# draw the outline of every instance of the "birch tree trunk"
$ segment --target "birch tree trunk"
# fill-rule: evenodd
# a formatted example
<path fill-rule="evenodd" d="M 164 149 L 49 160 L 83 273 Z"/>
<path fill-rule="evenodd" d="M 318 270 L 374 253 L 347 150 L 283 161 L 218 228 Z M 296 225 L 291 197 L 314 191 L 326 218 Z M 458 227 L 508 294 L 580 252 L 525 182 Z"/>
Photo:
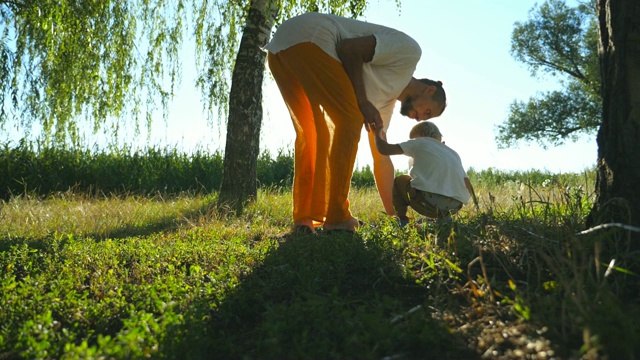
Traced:
<path fill-rule="evenodd" d="M 260 133 L 263 114 L 262 103 L 262 87 L 265 68 L 266 53 L 260 49 L 268 42 L 270 34 L 279 10 L 278 1 L 270 0 L 252 0 L 249 12 L 239 48 L 232 76 L 232 83 L 229 99 L 229 114 L 223 168 L 223 176 L 218 201 L 218 206 L 227 206 L 235 212 L 241 212 L 247 202 L 257 198 L 257 163 L 260 147 Z"/>

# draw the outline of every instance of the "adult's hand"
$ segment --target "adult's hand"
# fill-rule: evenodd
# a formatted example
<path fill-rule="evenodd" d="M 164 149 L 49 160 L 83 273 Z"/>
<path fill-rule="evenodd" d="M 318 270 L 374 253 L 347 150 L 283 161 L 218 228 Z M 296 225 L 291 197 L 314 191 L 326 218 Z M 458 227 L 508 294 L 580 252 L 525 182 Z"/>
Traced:
<path fill-rule="evenodd" d="M 382 128 L 383 124 L 382 119 L 378 110 L 372 103 L 367 100 L 367 101 L 360 105 L 360 109 L 363 115 L 365 128 L 368 131 L 372 131 L 377 128 Z"/>

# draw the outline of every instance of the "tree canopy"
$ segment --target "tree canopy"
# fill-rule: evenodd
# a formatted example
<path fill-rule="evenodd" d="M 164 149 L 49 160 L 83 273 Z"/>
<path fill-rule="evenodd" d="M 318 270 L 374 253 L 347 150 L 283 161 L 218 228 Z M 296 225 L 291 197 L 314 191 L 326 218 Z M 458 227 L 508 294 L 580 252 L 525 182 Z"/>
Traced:
<path fill-rule="evenodd" d="M 5 126 L 11 120 L 26 133 L 34 123 L 40 124 L 48 139 L 59 142 L 76 141 L 79 123 L 85 122 L 96 130 L 109 126 L 117 133 L 119 121 L 137 121 L 140 114 L 147 114 L 147 121 L 158 104 L 166 105 L 180 76 L 179 62 L 175 61 L 181 44 L 184 23 L 185 1 L 145 0 L 88 0 L 84 1 L 62 0 L 0 0 L 0 93 L 1 125 Z"/>
<path fill-rule="evenodd" d="M 540 93 L 526 101 L 514 100 L 510 106 L 510 112 L 507 120 L 497 127 L 498 133 L 496 137 L 499 146 L 504 148 L 515 145 L 520 141 L 535 141 L 544 147 L 562 145 L 566 140 L 575 141 L 583 134 L 594 134 L 600 124 L 601 108 L 600 81 L 598 62 L 598 28 L 593 4 L 581 4 L 576 7 L 570 7 L 561 0 L 547 0 L 539 6 L 535 6 L 531 9 L 529 19 L 525 22 L 517 22 L 512 33 L 511 55 L 518 61 L 528 66 L 532 76 L 547 76 L 559 79 L 563 89 Z"/>
<path fill-rule="evenodd" d="M 28 134 L 35 125 L 40 125 L 48 141 L 59 143 L 76 142 L 80 126 L 117 134 L 122 124 L 134 124 L 137 129 L 143 119 L 150 128 L 153 113 L 160 110 L 166 111 L 180 81 L 182 66 L 194 66 L 199 70 L 196 85 L 203 93 L 203 107 L 208 110 L 209 118 L 217 125 L 227 114 L 232 69 L 251 1 L 229 0 L 198 1 L 176 0 L 0 0 L 0 126 L 16 126 L 21 133 Z M 309 11 L 322 11 L 343 14 L 348 12 L 355 16 L 361 14 L 367 4 L 365 0 L 337 1 L 305 0 L 290 1 L 271 0 L 281 9 L 276 23 L 294 14 Z M 195 41 L 195 62 L 184 65 L 179 53 L 186 35 L 192 35 Z"/>

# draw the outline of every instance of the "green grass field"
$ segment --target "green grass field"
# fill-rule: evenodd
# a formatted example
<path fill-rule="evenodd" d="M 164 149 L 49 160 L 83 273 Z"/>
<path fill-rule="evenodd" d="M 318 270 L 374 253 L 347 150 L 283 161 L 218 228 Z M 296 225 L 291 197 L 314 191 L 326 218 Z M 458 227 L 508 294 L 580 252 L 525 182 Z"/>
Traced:
<path fill-rule="evenodd" d="M 417 218 L 403 230 L 383 214 L 378 195 L 371 186 L 354 186 L 350 197 L 353 213 L 367 224 L 354 235 L 300 235 L 290 233 L 291 195 L 287 187 L 262 187 L 258 199 L 237 217 L 216 208 L 216 193 L 203 191 L 128 193 L 83 192 L 77 190 L 19 194 L 0 203 L 0 359 L 113 359 L 135 358 L 208 359 L 437 359 L 510 358 L 516 359 L 633 358 L 640 354 L 638 277 L 626 269 L 638 256 L 618 250 L 625 241 L 624 232 L 613 228 L 579 235 L 593 200 L 593 170 L 583 174 L 505 173 L 497 171 L 470 172 L 481 207 L 466 206 L 450 223 Z"/>

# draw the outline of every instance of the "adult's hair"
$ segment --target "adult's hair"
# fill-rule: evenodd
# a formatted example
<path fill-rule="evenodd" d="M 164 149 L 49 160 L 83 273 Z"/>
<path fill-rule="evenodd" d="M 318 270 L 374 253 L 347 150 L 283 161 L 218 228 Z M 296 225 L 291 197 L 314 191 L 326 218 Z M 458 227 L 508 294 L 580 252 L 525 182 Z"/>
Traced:
<path fill-rule="evenodd" d="M 418 80 L 428 85 L 434 86 L 436 87 L 436 91 L 433 96 L 433 99 L 442 105 L 443 107 L 442 111 L 444 112 L 445 109 L 447 105 L 446 98 L 446 94 L 441 81 L 435 81 L 430 79 L 424 78 Z"/>

